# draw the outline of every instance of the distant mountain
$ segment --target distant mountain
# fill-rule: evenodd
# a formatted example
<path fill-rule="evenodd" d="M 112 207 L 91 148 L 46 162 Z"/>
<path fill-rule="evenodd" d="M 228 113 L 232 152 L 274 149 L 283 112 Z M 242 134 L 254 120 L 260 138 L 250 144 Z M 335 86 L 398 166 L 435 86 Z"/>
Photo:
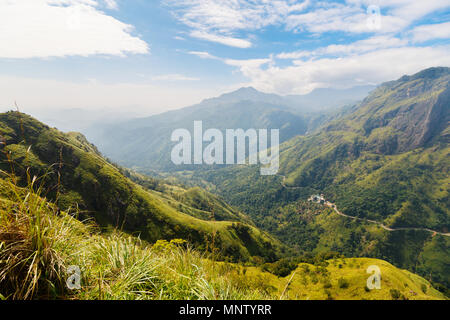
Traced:
<path fill-rule="evenodd" d="M 171 133 L 178 128 L 188 129 L 192 134 L 194 121 L 202 120 L 205 129 L 214 128 L 224 131 L 226 129 L 280 129 L 280 141 L 284 142 L 295 136 L 304 134 L 312 130 L 326 119 L 326 112 L 335 110 L 347 103 L 354 103 L 363 98 L 372 87 L 367 86 L 345 90 L 321 89 L 304 96 L 289 96 L 285 97 L 272 94 L 262 93 L 253 88 L 243 88 L 216 98 L 207 99 L 197 105 L 145 118 L 141 118 L 107 125 L 98 124 L 86 131 L 87 135 L 107 157 L 127 167 L 133 167 L 142 171 L 157 170 L 169 171 L 191 169 L 185 166 L 173 166 L 170 160 L 171 147 L 175 144 L 170 141 Z"/>
<path fill-rule="evenodd" d="M 286 107 L 265 102 L 250 101 L 250 100 L 235 102 L 229 96 L 224 100 L 208 100 L 198 105 L 146 118 L 133 120 L 104 127 L 101 132 L 91 135 L 92 139 L 105 155 L 115 161 L 128 167 L 133 167 L 143 170 L 185 170 L 187 166 L 174 166 L 171 161 L 171 149 L 176 144 L 170 141 L 172 132 L 177 129 L 187 129 L 193 134 L 194 121 L 202 120 L 204 130 L 212 128 L 221 130 L 223 132 L 227 129 L 280 129 L 280 138 L 282 142 L 300 134 L 304 134 L 307 130 L 307 124 L 304 118 L 293 113 Z"/>
<path fill-rule="evenodd" d="M 450 232 L 450 187 L 449 183 L 450 161 L 450 68 L 441 67 L 428 69 L 381 85 L 359 104 L 346 110 L 314 133 L 296 137 L 284 143 L 281 147 L 280 177 L 261 177 L 257 167 L 235 167 L 205 172 L 196 172 L 192 178 L 200 182 L 205 180 L 217 187 L 216 191 L 232 204 L 237 206 L 252 217 L 258 226 L 267 230 L 302 250 L 321 251 L 329 248 L 351 255 L 367 255 L 385 259 L 403 268 L 408 268 L 446 284 L 450 286 L 450 237 L 431 232 L 423 229 L 444 233 Z M 363 220 L 356 220 L 325 213 L 321 215 L 312 214 L 313 210 L 304 205 L 304 201 L 313 193 L 324 193 L 327 199 L 335 203 L 341 212 Z M 396 231 L 388 231 L 369 221 L 375 221 Z"/>
<path fill-rule="evenodd" d="M 32 116 L 38 119 L 50 126 L 58 129 L 64 132 L 68 132 L 72 131 L 81 132 L 89 131 L 89 129 L 100 124 L 105 125 L 138 117 L 140 115 L 133 112 L 133 108 L 127 108 L 123 110 L 113 110 L 106 108 L 94 110 L 87 108 L 72 108 L 68 109 L 62 108 L 51 108 L 45 109 L 32 110 Z"/>
<path fill-rule="evenodd" d="M 261 102 L 276 105 L 284 106 L 288 103 L 284 97 L 274 94 L 269 94 L 261 92 L 257 90 L 252 87 L 244 87 L 232 92 L 224 94 L 218 97 L 206 99 L 201 104 L 208 105 L 227 104 L 231 104 L 240 102 L 244 101 Z"/>
<path fill-rule="evenodd" d="M 351 131 L 366 137 L 366 148 L 384 154 L 392 154 L 412 150 L 418 147 L 424 147 L 440 140 L 448 142 L 448 133 L 444 132 L 450 120 L 450 102 L 449 68 L 431 68 L 412 76 L 405 76 L 398 80 L 386 83 L 374 90 L 371 95 L 366 98 L 354 113 L 343 119 L 329 124 L 324 130 L 328 132 L 339 131 Z"/>
<path fill-rule="evenodd" d="M 303 95 L 292 95 L 282 96 L 274 94 L 269 94 L 258 91 L 252 87 L 242 88 L 233 92 L 224 94 L 219 97 L 206 100 L 202 103 L 214 105 L 214 104 L 235 103 L 243 101 L 248 101 L 268 103 L 276 105 L 288 107 L 292 112 L 303 115 L 310 114 L 315 114 L 335 109 L 349 104 L 353 104 L 365 98 L 369 92 L 376 88 L 376 86 L 367 85 L 365 86 L 359 86 L 347 89 L 320 88 L 314 90 L 310 93 Z"/>
<path fill-rule="evenodd" d="M 450 68 L 431 68 L 410 77 L 403 77 L 399 80 L 383 84 L 369 95 L 351 114 L 326 125 L 315 134 L 304 137 L 295 138 L 287 143 L 281 157 L 281 173 L 286 176 L 286 184 L 294 186 L 306 186 L 329 191 L 342 205 L 355 214 L 380 219 L 391 217 L 390 224 L 419 225 L 441 229 L 450 230 L 448 194 L 439 192 L 436 188 L 449 189 L 445 180 L 448 176 L 449 129 L 450 113 Z M 409 197 L 412 202 L 422 198 L 420 206 L 423 211 L 420 222 L 411 216 L 411 221 L 407 222 L 408 211 L 398 212 Z M 363 198 L 368 196 L 369 189 L 379 205 L 385 204 L 377 209 L 367 203 L 363 208 L 355 202 L 359 195 L 363 201 L 372 202 Z M 351 203 L 344 203 L 344 187 L 348 193 L 348 199 Z M 388 198 L 383 199 L 380 192 Z"/>
<path fill-rule="evenodd" d="M 291 95 L 284 97 L 284 98 L 293 109 L 298 113 L 316 113 L 334 110 L 345 105 L 353 105 L 366 97 L 370 92 L 376 88 L 376 86 L 368 85 L 364 86 L 359 86 L 347 89 L 320 88 L 314 90 L 310 93 L 305 95 Z"/>

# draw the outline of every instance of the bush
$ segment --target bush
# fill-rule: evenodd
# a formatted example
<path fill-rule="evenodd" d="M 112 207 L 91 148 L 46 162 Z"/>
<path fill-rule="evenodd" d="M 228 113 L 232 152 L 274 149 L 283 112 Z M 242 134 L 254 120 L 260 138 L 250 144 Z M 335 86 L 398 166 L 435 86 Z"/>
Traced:
<path fill-rule="evenodd" d="M 390 292 L 392 299 L 397 300 L 399 300 L 401 296 L 401 294 L 399 290 L 395 289 L 390 289 Z"/>
<path fill-rule="evenodd" d="M 339 279 L 338 280 L 338 284 L 339 288 L 344 289 L 348 288 L 349 287 L 349 283 L 348 280 L 344 279 L 345 278 L 341 278 Z"/>
<path fill-rule="evenodd" d="M 426 294 L 427 292 L 427 286 L 424 284 L 422 284 L 421 287 L 422 292 Z"/>
<path fill-rule="evenodd" d="M 265 268 L 264 269 L 269 272 L 280 277 L 285 277 L 289 275 L 293 271 L 297 268 L 298 265 L 290 259 L 283 259 L 271 264 L 266 264 Z"/>
<path fill-rule="evenodd" d="M 324 283 L 323 287 L 326 289 L 328 289 L 332 287 L 332 285 L 329 279 L 327 279 Z"/>

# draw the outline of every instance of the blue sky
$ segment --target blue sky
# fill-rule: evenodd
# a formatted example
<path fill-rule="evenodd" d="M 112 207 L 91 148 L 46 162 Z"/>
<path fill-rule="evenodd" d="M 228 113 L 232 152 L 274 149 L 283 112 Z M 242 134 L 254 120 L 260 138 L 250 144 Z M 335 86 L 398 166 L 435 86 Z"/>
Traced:
<path fill-rule="evenodd" d="M 320 87 L 342 88 L 383 82 L 436 65 L 450 66 L 450 2 L 446 0 L 415 1 L 411 0 L 349 0 L 345 1 L 273 0 L 78 0 L 0 0 L 0 84 L 3 89 L 0 95 L 0 109 L 9 108 L 16 99 L 24 110 L 60 108 L 85 108 L 109 110 L 133 110 L 141 114 L 151 114 L 192 104 L 205 98 L 245 86 L 252 86 L 262 91 L 283 94 L 303 94 Z"/>

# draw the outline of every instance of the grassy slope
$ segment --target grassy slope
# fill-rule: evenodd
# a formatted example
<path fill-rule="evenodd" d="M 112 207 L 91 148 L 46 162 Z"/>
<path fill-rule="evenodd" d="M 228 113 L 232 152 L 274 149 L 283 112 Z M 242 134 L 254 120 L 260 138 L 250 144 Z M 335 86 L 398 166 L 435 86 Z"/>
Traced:
<path fill-rule="evenodd" d="M 13 169 L 9 164 L 4 153 L 0 154 L 2 158 L 1 168 L 6 171 L 14 170 L 18 176 L 25 177 L 25 172 L 29 167 L 31 175 L 41 176 L 45 175 L 45 185 L 49 191 L 48 197 L 58 200 L 58 205 L 65 209 L 76 204 L 87 213 L 81 215 L 81 218 L 93 217 L 103 226 L 120 227 L 128 232 L 139 233 L 143 239 L 153 242 L 160 239 L 184 238 L 202 249 L 210 249 L 212 242 L 224 257 L 247 260 L 253 256 L 261 256 L 271 260 L 279 253 L 280 246 L 277 241 L 250 225 L 237 224 L 230 221 L 211 221 L 207 210 L 216 211 L 219 218 L 240 221 L 244 220 L 242 215 L 215 197 L 197 190 L 163 192 L 155 190 L 149 190 L 125 177 L 119 169 L 103 159 L 94 146 L 88 143 L 81 134 L 65 134 L 50 128 L 28 116 L 14 112 L 0 114 L 0 132 L 6 145 L 5 150 L 14 162 Z M 192 204 L 200 199 L 207 203 L 202 206 Z M 162 186 L 163 191 L 172 188 Z M 171 200 L 172 196 L 179 194 Z"/>
<path fill-rule="evenodd" d="M 448 130 L 450 91 L 449 86 L 450 68 L 435 68 L 423 71 L 411 77 L 404 77 L 399 80 L 384 84 L 376 90 L 351 114 L 327 125 L 319 132 L 313 135 L 294 139 L 285 145 L 281 157 L 281 172 L 287 177 L 286 182 L 290 186 L 313 187 L 326 193 L 328 197 L 333 199 L 344 212 L 351 215 L 375 219 L 396 227 L 426 227 L 440 231 L 450 230 L 449 165 L 448 159 L 450 154 Z"/>
<path fill-rule="evenodd" d="M 279 277 L 255 267 L 245 267 L 234 263 L 215 262 L 212 258 L 179 244 L 159 241 L 153 246 L 136 238 L 116 231 L 100 234 L 96 225 L 83 223 L 61 211 L 34 192 L 32 188 L 22 189 L 15 186 L 10 180 L 0 180 L 2 194 L 0 198 L 0 297 L 10 299 L 152 299 L 391 299 L 444 299 L 443 295 L 430 286 L 426 280 L 409 272 L 395 268 L 385 261 L 373 259 L 332 259 L 317 265 L 301 263 L 291 276 Z M 365 289 L 367 277 L 366 269 L 370 265 L 377 265 L 381 270 L 382 281 L 380 290 L 369 291 Z M 72 291 L 66 288 L 65 283 L 69 276 L 67 268 L 72 265 L 79 266 L 81 273 L 81 289 Z"/>
<path fill-rule="evenodd" d="M 282 158 L 282 174 L 287 175 L 286 184 L 290 186 L 307 187 L 322 191 L 345 212 L 350 215 L 363 217 L 377 220 L 391 226 L 400 227 L 425 227 L 438 230 L 445 231 L 450 229 L 449 202 L 449 165 L 448 160 L 450 148 L 443 146 L 436 146 L 425 148 L 418 148 L 412 151 L 399 154 L 389 155 L 378 154 L 371 151 L 360 151 L 356 157 L 353 152 L 359 142 L 356 138 L 350 143 L 346 141 L 348 135 L 340 137 L 334 134 L 321 134 L 306 138 L 298 138 L 306 141 L 296 141 L 290 142 L 296 147 L 286 151 Z"/>

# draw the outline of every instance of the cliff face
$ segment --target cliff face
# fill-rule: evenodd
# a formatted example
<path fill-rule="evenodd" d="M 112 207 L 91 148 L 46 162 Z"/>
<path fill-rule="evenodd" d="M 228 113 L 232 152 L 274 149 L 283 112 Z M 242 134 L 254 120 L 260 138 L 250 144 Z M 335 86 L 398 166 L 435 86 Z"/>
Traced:
<path fill-rule="evenodd" d="M 347 125 L 368 138 L 369 143 L 367 147 L 380 153 L 385 153 L 389 154 L 405 152 L 420 147 L 425 147 L 430 144 L 447 138 L 445 132 L 448 126 L 450 110 L 450 68 L 432 68 L 423 71 L 413 76 L 406 76 L 396 81 L 385 83 L 372 93 L 360 106 L 357 111 L 348 118 Z"/>

